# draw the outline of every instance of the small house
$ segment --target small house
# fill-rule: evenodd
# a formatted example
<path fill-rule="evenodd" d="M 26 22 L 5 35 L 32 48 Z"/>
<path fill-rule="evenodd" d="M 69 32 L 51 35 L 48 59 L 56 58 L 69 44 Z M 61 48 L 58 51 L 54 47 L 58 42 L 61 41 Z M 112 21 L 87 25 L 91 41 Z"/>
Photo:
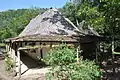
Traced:
<path fill-rule="evenodd" d="M 87 47 L 89 44 L 89 48 L 92 48 L 94 45 L 96 48 L 96 45 L 92 43 L 95 43 L 100 40 L 99 39 L 100 36 L 92 31 L 92 29 L 87 30 L 79 29 L 68 19 L 63 16 L 57 9 L 50 9 L 44 12 L 44 13 L 37 16 L 33 19 L 30 22 L 21 33 L 20 35 L 14 38 L 10 38 L 6 40 L 8 43 L 7 50 L 13 60 L 16 61 L 17 69 L 16 71 L 20 73 L 19 74 L 20 76 L 22 72 L 21 71 L 22 67 L 21 66 L 21 60 L 22 56 L 20 55 L 26 54 L 32 58 L 36 60 L 40 59 L 45 57 L 48 51 L 53 48 L 59 46 L 59 44 L 64 43 L 65 43 L 69 46 L 73 46 L 77 47 L 81 45 L 81 50 L 83 47 L 83 51 L 85 52 L 84 47 Z"/>

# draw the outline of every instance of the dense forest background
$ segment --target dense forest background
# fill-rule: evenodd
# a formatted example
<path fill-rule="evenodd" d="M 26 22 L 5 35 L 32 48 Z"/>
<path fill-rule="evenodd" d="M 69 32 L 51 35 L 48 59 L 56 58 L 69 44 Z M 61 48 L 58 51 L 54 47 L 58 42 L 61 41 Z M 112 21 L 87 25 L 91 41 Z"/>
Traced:
<path fill-rule="evenodd" d="M 31 19 L 35 17 L 39 14 L 41 14 L 47 9 L 43 8 L 31 8 L 29 9 L 23 9 L 11 10 L 0 12 L 0 36 L 1 34 L 0 39 L 1 41 L 7 38 L 14 37 L 16 37 L 25 27 L 30 21 Z"/>
<path fill-rule="evenodd" d="M 86 25 L 89 25 L 101 35 L 105 36 L 109 36 L 114 39 L 115 38 L 119 38 L 120 34 L 120 0 L 71 0 L 71 1 L 66 3 L 63 7 L 59 9 L 65 17 L 69 18 L 77 27 L 82 27 L 86 28 L 86 27 L 78 25 L 79 23 L 80 25 L 83 20 L 86 22 Z M 47 8 L 28 8 L 30 9 L 25 9 L 9 10 L 1 12 L 0 13 L 0 41 L 4 41 L 3 40 L 10 37 L 14 37 L 18 35 L 25 27 L 30 21 L 33 18 L 39 14 L 42 14 L 45 10 L 46 12 Z"/>

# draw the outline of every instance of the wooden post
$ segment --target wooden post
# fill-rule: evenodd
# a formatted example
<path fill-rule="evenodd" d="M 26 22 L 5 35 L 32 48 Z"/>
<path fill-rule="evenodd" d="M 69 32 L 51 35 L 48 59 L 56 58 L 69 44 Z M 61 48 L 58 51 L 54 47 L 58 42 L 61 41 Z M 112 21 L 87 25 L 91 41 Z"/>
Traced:
<path fill-rule="evenodd" d="M 112 64 L 113 68 L 111 69 L 113 69 L 113 73 L 115 73 L 115 69 L 114 62 L 115 58 L 114 49 L 114 39 L 112 42 L 112 59 L 113 57 Z"/>
<path fill-rule="evenodd" d="M 79 45 L 77 48 L 77 62 L 79 65 Z"/>
<path fill-rule="evenodd" d="M 8 52 L 8 47 L 6 43 L 6 52 Z"/>
<path fill-rule="evenodd" d="M 8 50 L 8 53 L 10 48 L 8 47 L 10 47 L 8 43 L 7 45 L 7 52 Z"/>
<path fill-rule="evenodd" d="M 52 49 L 52 42 L 50 42 L 50 49 Z"/>
<path fill-rule="evenodd" d="M 114 41 L 112 41 L 112 56 L 114 61 L 115 57 L 113 52 L 115 51 L 114 50 Z"/>
<path fill-rule="evenodd" d="M 99 42 L 97 42 L 96 45 L 96 53 L 95 51 L 96 57 L 96 63 L 98 63 L 98 46 Z"/>
<path fill-rule="evenodd" d="M 7 52 L 11 51 L 9 49 L 9 44 L 6 44 L 6 52 Z"/>
<path fill-rule="evenodd" d="M 104 50 L 105 42 L 103 42 L 103 53 L 105 53 L 105 48 Z"/>
<path fill-rule="evenodd" d="M 21 77 L 21 66 L 20 55 L 20 51 L 17 51 L 18 63 L 18 75 L 20 79 Z"/>
<path fill-rule="evenodd" d="M 10 53 L 9 55 L 12 59 L 12 47 L 10 47 Z"/>

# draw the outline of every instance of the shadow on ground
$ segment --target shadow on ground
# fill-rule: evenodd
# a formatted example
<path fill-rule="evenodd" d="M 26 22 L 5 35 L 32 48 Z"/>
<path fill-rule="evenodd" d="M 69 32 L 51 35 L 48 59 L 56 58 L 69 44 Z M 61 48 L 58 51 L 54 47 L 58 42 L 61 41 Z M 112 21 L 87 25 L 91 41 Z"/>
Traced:
<path fill-rule="evenodd" d="M 27 53 L 23 52 L 21 52 L 21 60 L 23 63 L 24 64 L 30 69 L 35 68 L 42 68 L 48 66 L 46 65 L 45 64 L 45 63 L 41 61 L 38 61 L 34 59 L 27 55 Z"/>
<path fill-rule="evenodd" d="M 106 60 L 102 61 L 101 66 L 103 73 L 102 78 L 101 76 L 101 80 L 120 80 L 120 55 L 115 55 L 115 57 L 113 60 L 112 56 L 110 57 Z"/>

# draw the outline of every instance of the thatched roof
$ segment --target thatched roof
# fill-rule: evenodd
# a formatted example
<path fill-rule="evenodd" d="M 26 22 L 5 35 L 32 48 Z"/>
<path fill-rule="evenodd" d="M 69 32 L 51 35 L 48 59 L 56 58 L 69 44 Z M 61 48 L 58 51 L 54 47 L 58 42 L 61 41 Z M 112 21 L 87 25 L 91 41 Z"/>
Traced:
<path fill-rule="evenodd" d="M 100 37 L 100 36 L 88 23 L 84 20 L 79 24 L 78 25 L 79 30 L 80 30 L 86 35 L 96 36 Z"/>
<path fill-rule="evenodd" d="M 49 9 L 49 10 L 45 12 L 41 15 L 39 15 L 35 18 L 30 21 L 30 22 L 19 36 L 19 37 L 23 36 L 34 35 L 38 34 L 43 36 L 44 35 L 54 36 L 59 35 L 64 35 L 69 36 L 76 35 L 78 34 L 74 31 L 79 31 L 77 27 L 68 19 L 62 16 L 60 12 L 56 9 Z"/>

